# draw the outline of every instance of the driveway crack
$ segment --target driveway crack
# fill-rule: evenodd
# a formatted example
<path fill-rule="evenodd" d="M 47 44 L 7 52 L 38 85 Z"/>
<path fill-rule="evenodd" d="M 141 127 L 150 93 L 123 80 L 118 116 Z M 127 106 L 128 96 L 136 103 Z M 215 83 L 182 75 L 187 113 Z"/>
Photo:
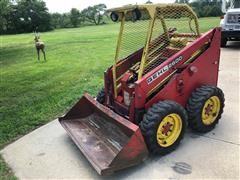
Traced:
<path fill-rule="evenodd" d="M 223 142 L 235 145 L 239 146 L 240 144 L 238 143 L 233 142 L 225 140 L 220 139 L 207 136 L 203 135 L 199 135 L 199 136 L 207 138 L 214 140 Z"/>

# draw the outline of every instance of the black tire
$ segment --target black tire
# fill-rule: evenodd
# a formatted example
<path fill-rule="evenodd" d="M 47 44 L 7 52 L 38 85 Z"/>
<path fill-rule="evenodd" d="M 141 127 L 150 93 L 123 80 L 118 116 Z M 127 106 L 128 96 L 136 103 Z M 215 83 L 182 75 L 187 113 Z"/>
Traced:
<path fill-rule="evenodd" d="M 103 87 L 98 93 L 96 99 L 99 103 L 103 104 L 105 100 L 105 92 Z"/>
<path fill-rule="evenodd" d="M 194 91 L 189 99 L 186 107 L 188 115 L 188 123 L 190 128 L 198 132 L 203 133 L 211 131 L 216 125 L 219 121 L 223 112 L 224 104 L 225 99 L 222 90 L 214 86 L 203 86 L 199 88 L 198 88 Z M 213 109 L 214 105 L 213 97 L 220 99 L 215 102 L 215 106 L 219 106 L 219 108 L 217 108 L 216 112 L 211 112 L 215 110 Z M 209 121 L 204 120 L 204 118 L 202 114 L 207 114 L 207 116 L 212 116 Z M 210 104 L 205 104 L 212 101 L 213 105 Z M 210 112 L 205 112 L 207 108 L 211 108 L 207 110 Z M 207 107 L 203 106 L 207 105 Z"/>
<path fill-rule="evenodd" d="M 226 38 L 222 38 L 221 41 L 221 47 L 226 47 L 227 41 L 227 39 Z"/>
<path fill-rule="evenodd" d="M 146 143 L 150 152 L 154 154 L 158 154 L 163 155 L 168 153 L 174 150 L 179 144 L 184 135 L 187 119 L 187 114 L 185 110 L 182 106 L 177 103 L 173 101 L 165 100 L 166 101 L 161 101 L 155 104 L 150 108 L 149 108 L 147 112 L 144 116 L 142 121 L 140 123 L 140 127 Z M 181 130 L 177 130 L 179 134 L 177 136 L 173 143 L 166 147 L 162 146 L 159 142 L 157 133 L 161 123 L 164 119 L 166 117 L 171 117 L 171 114 L 177 114 L 180 118 L 181 124 L 181 128 L 178 128 Z M 173 128 L 173 129 L 178 127 L 174 127 L 175 126 L 174 124 Z M 170 134 L 170 136 L 172 131 L 171 129 Z M 165 123 L 163 127 L 166 125 Z M 163 131 L 160 132 L 163 133 Z"/>

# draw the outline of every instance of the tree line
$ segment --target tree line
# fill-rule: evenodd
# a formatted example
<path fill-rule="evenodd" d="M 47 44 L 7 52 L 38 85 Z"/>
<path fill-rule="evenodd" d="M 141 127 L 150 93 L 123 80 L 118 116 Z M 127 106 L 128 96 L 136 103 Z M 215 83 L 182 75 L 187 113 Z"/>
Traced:
<path fill-rule="evenodd" d="M 47 10 L 46 3 L 42 0 L 0 0 L 0 34 L 11 34 L 24 33 L 36 31 L 47 31 L 52 30 L 56 28 L 64 28 L 77 27 L 81 25 L 87 24 L 87 25 L 91 24 L 98 25 L 104 23 L 103 19 L 106 14 L 106 8 L 107 8 L 105 4 L 100 4 L 88 7 L 80 11 L 76 8 L 72 8 L 70 12 L 61 14 L 59 13 L 49 13 L 48 8 Z"/>
<path fill-rule="evenodd" d="M 81 11 L 76 8 L 72 8 L 70 12 L 66 13 L 49 13 L 46 4 L 43 0 L 0 0 L 0 34 L 10 34 L 23 33 L 37 31 L 47 31 L 52 30 L 56 28 L 66 28 L 77 27 L 87 25 L 97 25 L 102 24 L 107 22 L 103 19 L 107 19 L 106 12 L 106 8 L 107 8 L 105 4 L 101 4 L 90 6 L 86 8 Z M 220 16 L 222 15 L 221 6 L 221 1 L 217 0 L 197 0 L 193 1 L 185 0 L 176 0 L 175 3 L 186 3 L 190 5 L 199 17 Z M 150 4 L 153 3 L 149 0 L 145 3 Z M 230 6 L 230 4 L 227 5 Z"/>
<path fill-rule="evenodd" d="M 215 17 L 223 15 L 221 8 L 222 4 L 222 1 L 216 0 L 199 0 L 191 1 L 191 2 L 188 0 L 175 0 L 175 3 L 186 3 L 190 5 L 193 9 L 195 13 L 196 13 L 198 17 Z M 227 5 L 230 6 L 229 2 Z"/>
<path fill-rule="evenodd" d="M 107 8 L 105 4 L 97 4 L 99 5 L 90 6 L 80 11 L 76 8 L 72 8 L 70 12 L 61 14 L 59 13 L 55 13 L 51 14 L 51 23 L 54 29 L 55 28 L 61 28 L 78 27 L 82 25 L 87 25 L 92 24 L 97 25 L 105 23 L 103 19 L 106 17 L 106 10 Z"/>

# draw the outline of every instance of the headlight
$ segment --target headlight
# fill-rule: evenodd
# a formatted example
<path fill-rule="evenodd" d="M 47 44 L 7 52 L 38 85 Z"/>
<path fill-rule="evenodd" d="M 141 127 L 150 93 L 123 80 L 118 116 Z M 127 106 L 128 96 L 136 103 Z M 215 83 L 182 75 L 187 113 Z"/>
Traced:
<path fill-rule="evenodd" d="M 110 17 L 113 22 L 117 22 L 119 18 L 119 15 L 117 13 L 113 12 L 110 14 Z"/>
<path fill-rule="evenodd" d="M 136 8 L 136 10 L 135 8 L 132 12 L 132 20 L 135 21 L 139 20 L 141 18 L 141 14 L 140 10 Z"/>
<path fill-rule="evenodd" d="M 229 13 L 227 22 L 230 23 L 238 23 L 238 15 L 236 14 L 230 14 Z"/>

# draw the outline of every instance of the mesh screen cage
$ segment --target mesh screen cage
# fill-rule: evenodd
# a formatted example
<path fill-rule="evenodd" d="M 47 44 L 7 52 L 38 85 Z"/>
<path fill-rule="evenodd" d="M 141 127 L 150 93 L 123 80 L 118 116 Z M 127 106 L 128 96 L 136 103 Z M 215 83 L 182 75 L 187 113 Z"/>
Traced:
<path fill-rule="evenodd" d="M 240 0 L 230 0 L 229 4 L 230 2 L 230 8 L 240 8 Z"/>
<path fill-rule="evenodd" d="M 134 71 L 139 79 L 153 69 L 192 42 L 200 36 L 199 27 L 196 15 L 188 5 L 184 4 L 146 4 L 144 5 L 134 5 L 124 6 L 120 8 L 110 9 L 111 15 L 111 19 L 116 22 L 121 22 L 120 29 L 117 45 L 115 59 L 115 63 L 113 66 L 114 93 L 117 97 L 117 90 L 120 84 L 120 80 L 124 72 L 118 73 L 117 64 L 135 54 L 140 53 L 137 60 L 133 62 L 131 67 L 125 71 Z"/>

